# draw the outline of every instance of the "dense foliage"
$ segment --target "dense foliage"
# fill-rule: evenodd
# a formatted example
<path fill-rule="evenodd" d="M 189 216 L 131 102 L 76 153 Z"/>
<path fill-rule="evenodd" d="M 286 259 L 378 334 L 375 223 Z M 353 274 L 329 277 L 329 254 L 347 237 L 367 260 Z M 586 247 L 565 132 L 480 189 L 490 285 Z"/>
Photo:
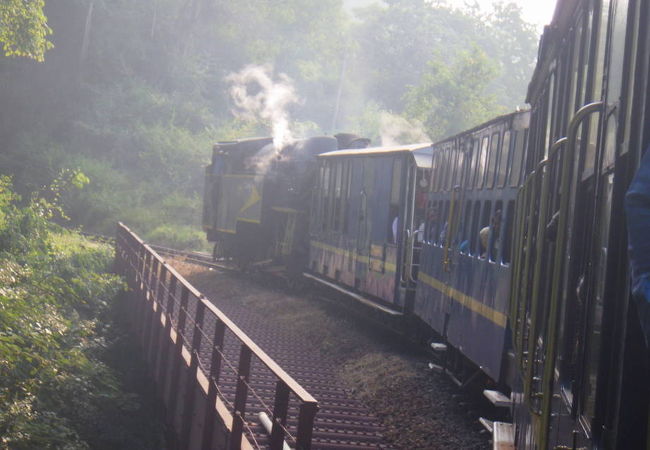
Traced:
<path fill-rule="evenodd" d="M 44 0 L 3 0 L 0 4 L 0 43 L 6 56 L 12 56 L 27 57 L 40 61 L 44 60 L 44 53 L 53 46 L 47 38 L 51 31 L 46 22 L 46 18 L 43 12 Z"/>
<path fill-rule="evenodd" d="M 74 223 L 97 232 L 112 234 L 116 220 L 123 220 L 146 237 L 164 244 L 197 247 L 203 242 L 199 223 L 203 170 L 213 141 L 269 134 L 269 124 L 263 120 L 233 115 L 229 90 L 233 74 L 252 64 L 265 68 L 271 80 L 290 79 L 300 100 L 288 106 L 295 135 L 349 131 L 371 137 L 376 145 L 389 128 L 398 128 L 407 139 L 427 140 L 425 133 L 411 132 L 419 121 L 431 140 L 455 133 L 522 104 L 527 80 L 535 57 L 535 30 L 523 21 L 518 7 L 504 4 L 488 15 L 474 9 L 453 9 L 440 0 L 390 0 L 373 4 L 352 14 L 342 0 L 265 2 L 258 0 L 216 2 L 209 0 L 71 0 L 63 2 L 46 1 L 45 8 L 54 48 L 48 51 L 44 63 L 0 56 L 0 103 L 7 114 L 0 115 L 0 173 L 11 174 L 19 193 L 30 193 L 49 183 L 63 167 L 79 169 L 91 179 L 87 189 L 62 199 Z"/>
<path fill-rule="evenodd" d="M 47 191 L 53 200 L 36 195 L 22 206 L 7 177 L 0 177 L 0 449 L 162 448 L 161 429 L 155 415 L 145 410 L 140 397 L 127 391 L 124 384 L 134 377 L 135 363 L 127 357 L 125 335 L 114 319 L 114 299 L 124 286 L 118 277 L 107 273 L 113 256 L 110 248 L 88 242 L 71 232 L 64 232 L 49 221 L 63 212 L 53 202 L 68 184 L 84 184 L 83 176 L 78 173 L 62 177 Z"/>

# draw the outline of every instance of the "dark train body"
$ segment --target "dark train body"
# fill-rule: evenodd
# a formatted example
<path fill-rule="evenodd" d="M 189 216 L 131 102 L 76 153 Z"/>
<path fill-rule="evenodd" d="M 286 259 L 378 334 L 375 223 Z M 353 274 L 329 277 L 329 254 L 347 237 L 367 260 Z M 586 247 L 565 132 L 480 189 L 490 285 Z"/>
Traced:
<path fill-rule="evenodd" d="M 408 265 L 409 235 L 414 228 L 414 224 L 423 222 L 425 213 L 427 185 L 430 177 L 432 149 L 430 144 L 416 144 L 403 146 L 340 150 L 320 155 L 320 173 L 314 187 L 314 205 L 310 233 L 308 277 L 314 279 L 333 283 L 384 308 L 385 312 L 398 313 L 412 310 L 415 285 Z"/>
<path fill-rule="evenodd" d="M 206 167 L 203 212 L 203 226 L 209 242 L 214 242 L 214 258 L 232 259 L 239 267 L 246 268 L 257 266 L 283 273 L 293 280 L 300 275 L 306 265 L 307 249 L 307 236 L 314 178 L 318 171 L 316 155 L 337 149 L 340 145 L 365 146 L 369 141 L 352 135 L 342 134 L 336 138 L 320 136 L 296 141 L 276 149 L 271 138 L 257 138 L 217 143 L 213 148 L 211 164 Z"/>
<path fill-rule="evenodd" d="M 305 242 L 311 196 L 311 184 L 316 172 L 315 155 L 337 148 L 337 139 L 329 137 L 318 137 L 299 141 L 276 151 L 271 138 L 263 138 L 219 143 L 214 146 L 212 162 L 206 169 L 205 197 L 203 223 L 209 241 L 215 242 L 214 257 L 219 258 L 233 258 L 240 267 L 247 267 L 257 264 L 279 265 L 288 271 L 300 273 L 305 263 Z"/>
<path fill-rule="evenodd" d="M 437 143 L 358 149 L 331 138 L 316 138 L 299 144 L 310 150 L 273 160 L 265 172 L 248 169 L 243 162 L 271 143 L 267 138 L 217 145 L 206 174 L 204 226 L 218 256 L 233 257 L 243 265 L 280 264 L 286 273 L 303 274 L 401 320 L 409 329 L 432 337 L 447 371 L 463 383 L 486 383 L 488 399 L 509 408 L 512 424 L 493 422 L 495 445 L 512 443 L 521 449 L 650 449 L 648 434 L 650 388 L 649 351 L 645 343 L 635 305 L 630 296 L 624 196 L 650 140 L 650 30 L 650 2 L 643 0 L 560 0 L 552 24 L 545 29 L 527 99 L 532 110 L 505 115 Z M 220 155 L 231 161 L 218 170 Z"/>
<path fill-rule="evenodd" d="M 650 144 L 649 108 L 650 6 L 648 1 L 573 1 L 559 1 L 551 26 L 547 27 L 541 40 L 539 60 L 529 87 L 527 102 L 531 105 L 531 127 L 526 162 L 526 180 L 517 197 L 509 321 L 519 381 L 512 385 L 518 448 L 647 448 L 650 375 L 648 371 L 648 350 L 641 335 L 639 318 L 630 295 L 624 197 L 644 149 Z"/>
<path fill-rule="evenodd" d="M 497 118 L 487 123 L 434 145 L 433 169 L 431 175 L 428 221 L 423 234 L 416 299 L 413 312 L 416 317 L 440 335 L 446 345 L 459 351 L 494 380 L 507 382 L 501 369 L 508 369 L 505 361 L 508 305 L 512 252 L 511 241 L 516 195 L 522 179 L 522 164 L 525 153 L 529 118 L 529 112 L 518 112 Z"/>

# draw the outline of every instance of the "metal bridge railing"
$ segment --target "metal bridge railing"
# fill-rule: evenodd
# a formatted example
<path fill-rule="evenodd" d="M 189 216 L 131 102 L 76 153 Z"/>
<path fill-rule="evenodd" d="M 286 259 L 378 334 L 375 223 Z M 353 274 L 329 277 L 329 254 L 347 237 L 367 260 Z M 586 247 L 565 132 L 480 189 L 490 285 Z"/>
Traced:
<path fill-rule="evenodd" d="M 272 423 L 267 447 L 275 450 L 285 448 L 288 442 L 298 449 L 310 449 L 314 419 L 318 406 L 316 400 L 266 354 L 240 329 L 125 225 L 119 222 L 116 237 L 116 255 L 115 268 L 128 282 L 132 325 L 152 373 L 154 381 L 165 406 L 166 417 L 176 432 L 181 448 L 222 449 L 259 448 L 260 433 L 254 433 L 255 421 L 247 421 L 247 408 L 267 413 Z M 262 382 L 258 392 L 250 385 L 251 378 Z"/>

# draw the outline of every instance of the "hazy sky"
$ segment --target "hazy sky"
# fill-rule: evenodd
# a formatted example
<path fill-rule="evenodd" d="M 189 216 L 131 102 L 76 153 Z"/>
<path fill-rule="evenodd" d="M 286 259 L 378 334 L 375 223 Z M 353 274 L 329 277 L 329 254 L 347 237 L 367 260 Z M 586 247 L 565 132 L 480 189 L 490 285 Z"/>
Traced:
<path fill-rule="evenodd" d="M 511 1 L 519 5 L 523 8 L 524 19 L 531 23 L 535 24 L 541 33 L 543 26 L 549 23 L 552 17 L 556 2 L 556 0 L 503 0 L 506 1 Z M 382 0 L 344 0 L 344 4 L 351 9 L 363 7 Z M 476 0 L 482 7 L 489 10 L 492 4 L 499 0 Z M 458 6 L 462 6 L 466 3 L 472 3 L 474 0 L 447 0 L 447 3 Z"/>
<path fill-rule="evenodd" d="M 548 24 L 552 17 L 556 2 L 555 0 L 510 0 L 523 8 L 523 13 L 525 20 L 534 24 L 541 30 L 542 26 Z M 475 0 L 484 8 L 489 9 L 496 0 Z M 467 0 L 449 0 L 449 3 L 461 6 L 467 2 Z"/>

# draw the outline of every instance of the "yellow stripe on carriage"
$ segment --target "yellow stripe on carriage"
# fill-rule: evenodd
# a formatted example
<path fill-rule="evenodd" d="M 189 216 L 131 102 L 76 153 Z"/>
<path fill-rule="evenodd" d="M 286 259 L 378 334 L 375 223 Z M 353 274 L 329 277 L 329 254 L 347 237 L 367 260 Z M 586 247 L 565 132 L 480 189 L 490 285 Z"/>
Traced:
<path fill-rule="evenodd" d="M 482 316 L 501 328 L 505 328 L 507 321 L 507 315 L 488 306 L 470 296 L 463 293 L 453 288 L 423 272 L 418 273 L 418 279 L 424 283 L 432 287 L 442 293 L 442 294 L 451 298 L 465 307 Z"/>
<path fill-rule="evenodd" d="M 238 217 L 236 220 L 238 222 L 243 222 L 248 223 L 259 224 L 262 222 L 260 221 L 261 220 Z"/>
<path fill-rule="evenodd" d="M 366 256 L 357 255 L 355 251 L 351 250 L 348 250 L 329 245 L 321 242 L 312 240 L 311 245 L 317 248 L 349 258 L 351 257 L 354 261 L 362 264 L 369 265 L 371 261 L 380 264 L 384 264 L 384 268 L 385 272 L 394 273 L 396 272 L 396 264 L 391 262 L 384 262 L 383 260 Z"/>
<path fill-rule="evenodd" d="M 295 214 L 304 212 L 305 211 L 300 211 L 293 208 L 280 207 L 272 206 L 271 209 L 278 212 L 289 213 Z"/>
<path fill-rule="evenodd" d="M 242 174 L 225 174 L 221 176 L 224 178 L 232 178 L 239 179 L 237 178 L 252 179 L 258 177 L 258 175 Z"/>

